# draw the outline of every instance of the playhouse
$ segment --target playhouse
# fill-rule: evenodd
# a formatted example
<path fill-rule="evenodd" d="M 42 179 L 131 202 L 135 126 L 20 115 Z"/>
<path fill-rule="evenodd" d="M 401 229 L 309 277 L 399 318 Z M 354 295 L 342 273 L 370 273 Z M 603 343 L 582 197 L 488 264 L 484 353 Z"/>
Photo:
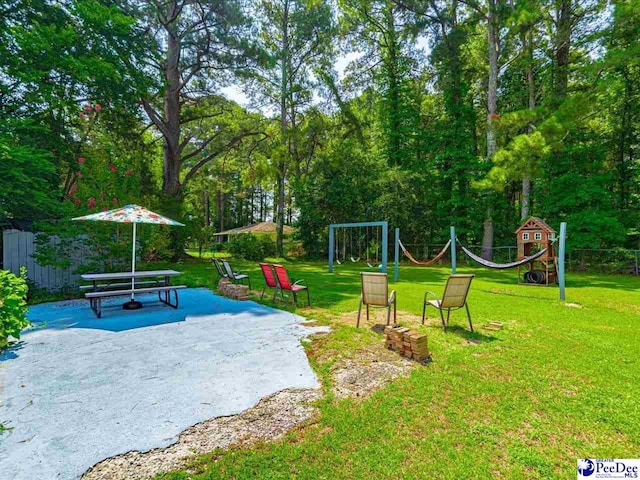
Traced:
<path fill-rule="evenodd" d="M 557 268 L 557 258 L 554 246 L 556 238 L 556 231 L 542 220 L 536 217 L 529 217 L 516 231 L 518 260 L 523 259 L 543 250 L 545 250 L 543 254 L 539 256 L 533 261 L 523 266 L 518 266 L 518 283 L 541 285 L 549 285 L 557 283 L 558 279 Z"/>

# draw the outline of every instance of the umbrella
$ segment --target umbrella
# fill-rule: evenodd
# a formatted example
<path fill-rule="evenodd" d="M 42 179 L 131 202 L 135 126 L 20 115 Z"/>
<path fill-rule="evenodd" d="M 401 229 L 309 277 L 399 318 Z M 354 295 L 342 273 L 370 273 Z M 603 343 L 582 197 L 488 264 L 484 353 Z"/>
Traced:
<path fill-rule="evenodd" d="M 141 206 L 133 205 L 125 205 L 124 207 L 116 209 L 74 218 L 72 220 L 76 221 L 80 220 L 85 221 L 107 221 L 121 223 L 129 223 L 133 224 L 132 266 L 132 290 L 134 290 L 135 282 L 134 273 L 135 275 L 136 247 L 136 224 L 141 223 L 180 226 L 185 225 L 176 221 L 150 211 Z M 126 303 L 123 307 L 129 309 L 139 308 L 143 305 L 135 301 L 134 293 L 132 292 L 131 297 L 131 301 Z"/>

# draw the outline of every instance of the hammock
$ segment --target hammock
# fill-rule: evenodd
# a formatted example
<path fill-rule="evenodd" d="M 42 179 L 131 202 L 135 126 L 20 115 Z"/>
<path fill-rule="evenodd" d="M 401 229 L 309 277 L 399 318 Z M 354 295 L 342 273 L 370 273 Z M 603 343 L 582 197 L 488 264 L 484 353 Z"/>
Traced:
<path fill-rule="evenodd" d="M 356 263 L 360 261 L 360 260 L 359 256 L 358 258 L 355 258 L 352 256 L 351 255 L 350 260 L 351 262 Z"/>
<path fill-rule="evenodd" d="M 529 263 L 533 261 L 543 255 L 547 250 L 546 248 L 539 251 L 533 255 L 526 257 L 521 260 L 514 262 L 504 264 L 500 264 L 489 261 L 485 259 L 474 254 L 469 250 L 461 244 L 460 245 L 465 254 L 469 256 L 473 260 L 482 265 L 488 268 L 499 269 L 507 269 L 524 265 Z"/>
<path fill-rule="evenodd" d="M 420 261 L 414 258 L 408 250 L 404 246 L 400 240 L 399 245 L 402 250 L 404 254 L 409 260 L 415 264 L 420 265 L 427 266 L 432 264 L 436 262 L 442 258 L 448 249 L 450 245 L 451 241 L 449 240 L 440 252 L 433 258 L 427 261 Z"/>

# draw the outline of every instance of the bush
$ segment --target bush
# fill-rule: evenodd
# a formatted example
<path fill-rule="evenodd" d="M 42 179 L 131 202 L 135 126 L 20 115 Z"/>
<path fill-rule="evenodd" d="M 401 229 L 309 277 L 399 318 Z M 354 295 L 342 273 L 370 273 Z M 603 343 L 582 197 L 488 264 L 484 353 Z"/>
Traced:
<path fill-rule="evenodd" d="M 258 236 L 250 234 L 242 234 L 232 236 L 230 241 L 227 246 L 227 249 L 231 255 L 241 258 L 254 261 L 259 261 L 267 257 L 275 255 L 276 247 L 275 242 L 269 237 L 264 235 Z"/>
<path fill-rule="evenodd" d="M 9 336 L 19 339 L 21 330 L 31 324 L 26 317 L 27 309 L 26 299 L 28 288 L 26 278 L 26 271 L 23 267 L 19 276 L 5 270 L 0 270 L 0 349 L 7 345 Z"/>
<path fill-rule="evenodd" d="M 160 229 L 156 228 L 152 232 L 145 246 L 143 258 L 148 261 L 168 260 L 172 258 L 173 252 L 171 248 L 171 237 L 165 229 Z M 128 248 L 131 248 L 130 244 Z"/>

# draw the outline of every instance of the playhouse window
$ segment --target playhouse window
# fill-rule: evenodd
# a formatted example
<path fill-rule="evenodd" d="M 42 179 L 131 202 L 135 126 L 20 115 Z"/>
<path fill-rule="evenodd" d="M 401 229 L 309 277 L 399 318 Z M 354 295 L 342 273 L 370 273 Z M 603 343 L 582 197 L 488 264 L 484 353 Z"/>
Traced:
<path fill-rule="evenodd" d="M 542 233 L 538 233 L 540 232 L 534 234 L 535 241 L 536 240 L 541 240 L 542 238 Z"/>
<path fill-rule="evenodd" d="M 522 237 L 524 241 L 525 240 L 529 240 L 529 233 L 523 233 Z"/>

